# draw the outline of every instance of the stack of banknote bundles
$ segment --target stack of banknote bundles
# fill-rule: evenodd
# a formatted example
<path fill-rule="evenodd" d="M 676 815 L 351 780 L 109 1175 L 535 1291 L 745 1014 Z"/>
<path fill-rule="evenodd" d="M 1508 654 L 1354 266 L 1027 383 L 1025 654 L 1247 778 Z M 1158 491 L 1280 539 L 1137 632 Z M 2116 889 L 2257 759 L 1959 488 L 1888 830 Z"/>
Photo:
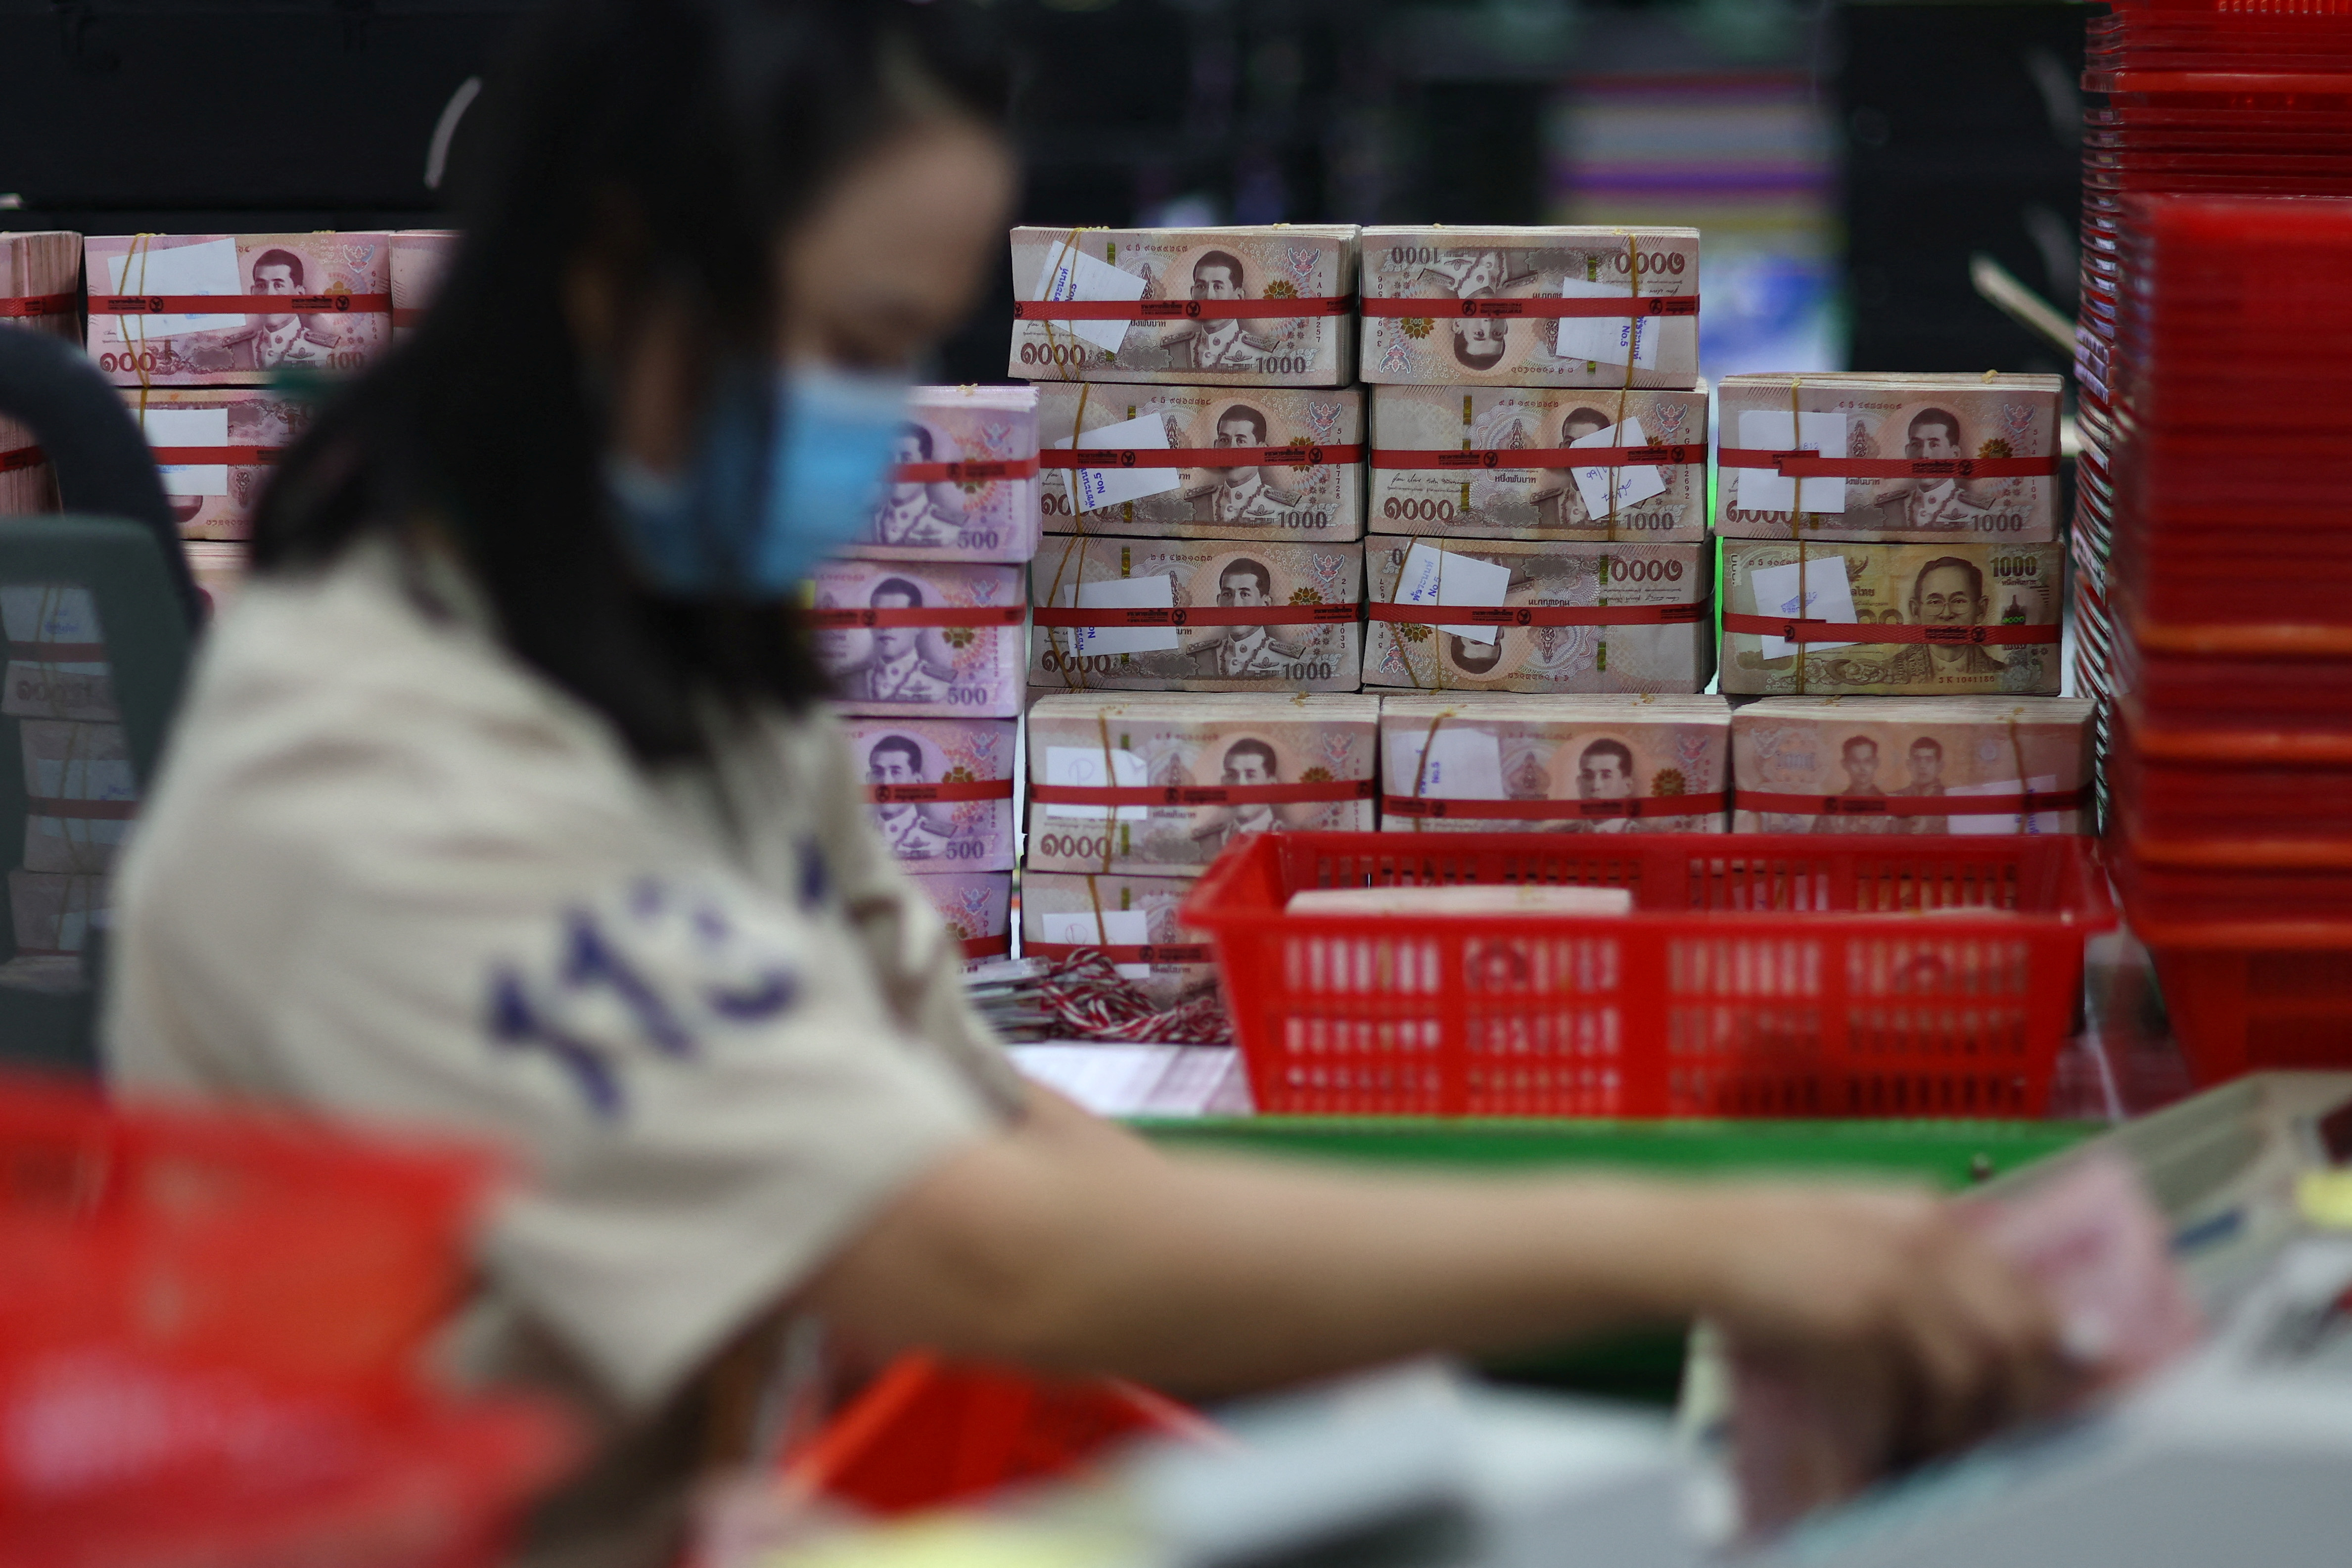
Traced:
<path fill-rule="evenodd" d="M 1371 396 L 1365 685 L 1440 693 L 1695 693 L 1714 671 L 1705 484 L 1709 393 L 1697 376 L 1698 232 L 1689 229 L 1396 227 L 1366 229 L 1362 241 L 1362 366 Z M 1475 613 L 1440 622 L 1433 610 L 1459 605 Z"/>
<path fill-rule="evenodd" d="M 65 231 L 0 232 L 0 330 L 14 328 L 45 331 L 79 341 L 81 300 L 79 286 L 81 236 Z M 0 417 L 0 516 L 55 511 L 58 505 L 53 473 L 44 452 L 27 427 Z"/>
<path fill-rule="evenodd" d="M 1228 846 L 1252 833 L 1370 830 L 1375 826 L 1380 700 L 1370 695 L 1168 692 L 1152 694 L 1055 693 L 1039 698 L 1028 711 L 1027 856 L 1021 889 L 1024 953 L 1050 958 L 1100 945 L 1157 1005 L 1170 1007 L 1214 991 L 1215 967 L 1205 939 L 1177 925 L 1174 913 L 1194 879 Z"/>
<path fill-rule="evenodd" d="M 2010 833 L 2085 832 L 2087 709 L 2057 700 L 2065 563 L 2056 537 L 2059 382 L 2055 376 L 1986 374 L 1767 374 L 1727 376 L 1721 386 L 1717 531 L 1724 536 L 1723 690 L 1791 699 L 1743 710 L 1742 720 L 1769 744 L 1735 743 L 1736 830 Z"/>
<path fill-rule="evenodd" d="M 1010 910 L 1015 858 L 1016 722 L 1023 700 L 1024 568 L 1037 546 L 1037 430 L 1034 393 L 1027 387 L 917 387 L 911 397 L 889 475 L 861 535 L 815 575 L 810 613 L 818 658 L 835 681 L 835 704 L 864 778 L 874 822 L 890 848 L 938 907 L 971 963 L 1001 958 L 1011 952 Z"/>
<path fill-rule="evenodd" d="M 90 236 L 84 244 L 88 310 L 87 349 L 102 374 L 118 387 L 149 438 L 182 528 L 199 575 L 228 591 L 241 570 L 251 508 L 268 474 L 308 418 L 299 381 L 356 373 L 387 349 L 392 334 L 392 237 L 386 233 Z"/>
<path fill-rule="evenodd" d="M 135 810 L 138 790 L 113 694 L 104 636 L 91 595 L 85 588 L 54 584 L 0 585 L 0 628 L 9 646 L 0 714 L 17 721 L 26 814 L 22 845 L 2 847 L 16 952 L 0 973 L 0 983 L 19 989 L 72 992 L 84 985 L 82 958 L 91 930 L 108 907 L 108 879 L 116 852 Z"/>
<path fill-rule="evenodd" d="M 1010 238 L 1017 297 L 1009 369 L 1040 384 L 1043 544 L 1030 572 L 1031 800 L 1023 896 L 1024 952 L 1050 955 L 1106 944 L 1152 1001 L 1172 1007 L 1214 993 L 1207 950 L 1171 922 L 1189 882 L 1225 844 L 1254 831 L 1374 826 L 1376 700 L 1356 699 L 1363 658 L 1365 393 L 1355 382 L 1358 230 L 1346 225 L 1151 230 L 1016 228 Z M 1150 788 L 1159 804 L 1071 796 L 1067 793 Z"/>

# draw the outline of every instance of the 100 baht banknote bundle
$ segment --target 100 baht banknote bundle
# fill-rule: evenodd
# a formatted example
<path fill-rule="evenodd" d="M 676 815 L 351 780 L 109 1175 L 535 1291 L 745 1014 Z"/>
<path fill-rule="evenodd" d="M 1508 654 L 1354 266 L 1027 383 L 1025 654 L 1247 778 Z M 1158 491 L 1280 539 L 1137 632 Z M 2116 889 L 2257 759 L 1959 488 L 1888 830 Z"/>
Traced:
<path fill-rule="evenodd" d="M 1717 391 L 1720 426 L 1718 532 L 1727 537 L 1894 542 L 2043 543 L 2055 538 L 2061 379 L 2053 375 L 1845 373 L 1728 375 Z"/>
<path fill-rule="evenodd" d="M 68 231 L 0 231 L 0 327 L 22 327 L 78 340 L 80 335 L 82 236 Z"/>
<path fill-rule="evenodd" d="M 2091 701 L 2059 698 L 1941 697 L 1927 698 L 1768 698 L 1741 707 L 1731 720 L 1732 764 L 1737 792 L 1734 831 L 1830 834 L 2046 834 L 2090 832 Z"/>
<path fill-rule="evenodd" d="M 189 540 L 243 541 L 250 535 L 252 510 L 278 462 L 308 426 L 315 405 L 308 397 L 267 387 L 123 387 L 122 398 L 146 437 L 181 535 Z"/>
<path fill-rule="evenodd" d="M 1253 832 L 1367 831 L 1373 827 L 1379 698 L 1364 695 L 1138 694 L 1063 694 L 1042 697 L 1028 710 L 1028 864 L 1034 869 L 1182 877 L 1194 876 L 1228 846 Z"/>
<path fill-rule="evenodd" d="M 261 386 L 283 372 L 341 374 L 362 369 L 389 345 L 392 327 L 391 237 L 387 232 L 93 237 L 85 239 L 88 304 L 87 348 L 101 373 L 119 386 Z"/>
<path fill-rule="evenodd" d="M 391 232 L 389 271 L 393 341 L 401 342 L 419 325 L 459 247 L 463 235 L 455 230 L 405 230 Z"/>
<path fill-rule="evenodd" d="M 1391 695 L 1381 698 L 1380 721 L 1383 773 L 1381 826 L 1388 831 L 1654 833 L 1721 831 L 1728 797 L 1730 704 L 1718 695 L 1541 696 L 1473 692 L 1449 695 Z"/>

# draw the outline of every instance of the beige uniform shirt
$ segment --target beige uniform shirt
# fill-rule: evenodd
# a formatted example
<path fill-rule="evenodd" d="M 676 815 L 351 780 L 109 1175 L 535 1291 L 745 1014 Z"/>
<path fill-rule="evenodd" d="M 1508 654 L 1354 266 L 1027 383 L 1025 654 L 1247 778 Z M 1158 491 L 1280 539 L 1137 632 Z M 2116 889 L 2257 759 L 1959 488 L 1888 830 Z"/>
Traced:
<path fill-rule="evenodd" d="M 823 716 L 739 727 L 717 765 L 648 777 L 604 720 L 516 661 L 486 631 L 463 586 L 377 543 L 321 575 L 256 582 L 207 638 L 163 771 L 120 871 L 104 1042 L 110 1073 L 129 1089 L 255 1098 L 473 1133 L 522 1153 L 534 1184 L 501 1207 L 482 1244 L 483 1287 L 465 1338 L 478 1371 L 549 1367 L 625 1430 L 654 1421 L 712 1354 L 793 1289 L 910 1179 L 994 1125 L 1018 1100 L 1018 1081 L 961 994 L 957 944 L 875 837 L 846 748 Z"/>

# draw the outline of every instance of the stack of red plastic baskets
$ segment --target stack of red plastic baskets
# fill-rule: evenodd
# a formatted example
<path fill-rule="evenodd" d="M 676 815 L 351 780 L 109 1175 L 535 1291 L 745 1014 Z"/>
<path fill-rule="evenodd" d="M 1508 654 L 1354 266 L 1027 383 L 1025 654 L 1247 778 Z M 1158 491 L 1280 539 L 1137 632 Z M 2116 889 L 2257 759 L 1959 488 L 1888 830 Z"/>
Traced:
<path fill-rule="evenodd" d="M 86 1094 L 0 1078 L 0 1561 L 15 1568 L 213 1568 L 230 1563 L 335 1563 L 340 1568 L 482 1568 L 502 1559 L 521 1507 L 567 1463 L 577 1446 L 570 1424 L 537 1401 L 447 1396 L 423 1376 L 423 1349 L 468 1287 L 468 1234 L 489 1167 L 463 1152 L 415 1150 L 248 1115 L 111 1110 Z"/>
<path fill-rule="evenodd" d="M 2121 626 L 2114 575 L 2132 564 L 2126 544 L 2116 537 L 2117 382 L 2129 377 L 2128 347 L 2118 342 L 2119 310 L 2131 285 L 2127 211 L 2134 195 L 2166 193 L 2229 195 L 2352 195 L 2352 0 L 2282 0 L 2254 7 L 2240 0 L 2117 0 L 2112 16 L 2092 19 L 2088 30 L 2081 289 L 2077 347 L 2079 456 L 2073 549 L 2076 672 L 2079 689 L 2099 700 L 2098 742 L 2102 756 L 2111 753 Z M 2227 459 L 2243 469 L 2267 462 L 2260 454 Z M 2242 593 L 2242 580 L 2218 592 Z"/>

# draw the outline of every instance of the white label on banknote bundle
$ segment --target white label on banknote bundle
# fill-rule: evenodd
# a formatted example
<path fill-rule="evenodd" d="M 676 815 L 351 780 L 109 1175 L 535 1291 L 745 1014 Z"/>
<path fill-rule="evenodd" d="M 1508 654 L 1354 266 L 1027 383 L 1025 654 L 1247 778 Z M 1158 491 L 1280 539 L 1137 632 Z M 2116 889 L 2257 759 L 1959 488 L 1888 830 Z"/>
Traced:
<path fill-rule="evenodd" d="M 1140 299 L 1147 285 L 1143 278 L 1082 253 L 1074 244 L 1058 244 L 1049 248 L 1046 263 L 1036 287 L 1035 299 L 1043 302 L 1129 301 Z M 1123 320 L 1095 321 L 1080 320 L 1052 323 L 1056 331 L 1066 331 L 1108 353 L 1118 353 L 1130 322 Z"/>
<path fill-rule="evenodd" d="M 1090 468 L 1071 469 L 1077 485 L 1080 510 L 1090 510 L 1181 489 L 1185 470 L 1171 467 L 1130 468 Z M 1161 416 L 1155 413 L 1084 433 L 1084 447 L 1090 450 L 1168 449 L 1166 427 Z M 1078 445 L 1076 437 L 1048 442 L 1049 448 L 1070 449 Z"/>
<path fill-rule="evenodd" d="M 1499 740 L 1484 729 L 1453 726 L 1441 721 L 1434 731 L 1394 730 L 1387 733 L 1386 787 L 1393 795 L 1436 799 L 1494 800 L 1505 798 Z"/>
<path fill-rule="evenodd" d="M 1064 607 L 1070 607 L 1075 585 L 1075 607 L 1085 609 L 1172 609 L 1174 603 L 1174 580 L 1171 574 L 1156 574 L 1129 579 L 1108 579 L 1065 585 L 1059 597 Z M 1178 629 L 1172 626 L 1084 626 L 1065 628 L 1075 640 L 1076 651 L 1080 657 L 1173 651 L 1181 647 Z"/>
<path fill-rule="evenodd" d="M 1774 617 L 1813 620 L 1843 626 L 1857 623 L 1843 557 L 1832 552 L 1821 560 L 1757 568 L 1751 574 L 1759 614 Z M 1764 659 L 1785 658 L 1800 651 L 1797 644 L 1768 634 L 1759 637 Z M 1809 641 L 1801 646 L 1811 652 L 1853 645 L 1844 642 Z"/>
<path fill-rule="evenodd" d="M 1968 814 L 1958 808 L 1948 816 L 1948 832 L 1957 835 L 1987 835 L 1999 836 L 2057 834 L 2062 831 L 2058 810 L 2033 811 L 2029 816 L 2014 811 L 1999 814 Z M 1948 786 L 1943 793 L 1948 799 L 1976 796 L 2014 796 L 2030 791 L 2036 794 L 2056 794 L 2057 779 L 2053 773 L 2033 776 L 2026 785 L 2013 779 Z"/>
<path fill-rule="evenodd" d="M 1506 603 L 1510 574 L 1507 566 L 1446 551 L 1443 547 L 1417 539 L 1411 546 L 1402 570 L 1394 603 L 1417 606 L 1441 605 L 1500 606 Z M 1437 629 L 1468 642 L 1492 646 L 1496 640 L 1496 627 L 1449 624 Z"/>
<path fill-rule="evenodd" d="M 54 584 L 16 584 L 0 588 L 0 629 L 5 629 L 7 642 L 25 644 L 44 642 L 98 643 L 103 640 L 93 600 L 87 588 Z"/>
<path fill-rule="evenodd" d="M 1589 515 L 1599 519 L 1665 492 L 1668 484 L 1658 468 L 1648 465 L 1603 466 L 1589 464 L 1570 470 Z M 1638 417 L 1628 416 L 1621 426 L 1612 426 L 1574 439 L 1570 446 L 1592 447 L 1641 447 L 1647 443 Z M 1612 474 L 1615 478 L 1615 496 L 1611 496 Z"/>
<path fill-rule="evenodd" d="M 1048 746 L 1045 784 L 1085 788 L 1144 786 L 1149 783 L 1145 761 L 1131 751 L 1115 750 L 1108 752 L 1111 777 L 1105 777 L 1105 752 L 1101 748 Z M 1097 805 L 1057 803 L 1044 805 L 1047 817 L 1099 822 L 1110 818 L 1115 808 L 1118 821 L 1144 821 L 1148 816 L 1147 807 L 1137 805 L 1108 806 Z"/>
<path fill-rule="evenodd" d="M 228 408 L 219 407 L 149 407 L 141 413 L 142 427 L 151 447 L 226 447 L 228 444 Z M 164 492 L 175 496 L 226 496 L 230 493 L 226 464 L 160 464 Z"/>
<path fill-rule="evenodd" d="M 1797 451 L 1835 457 L 1845 456 L 1845 417 L 1842 413 L 1804 411 L 1792 417 L 1790 412 L 1748 410 L 1738 413 L 1738 447 L 1743 449 L 1784 452 Z M 1846 505 L 1847 481 L 1837 477 L 1792 479 L 1769 469 L 1736 468 L 1736 503 L 1744 510 L 1760 511 L 1843 512 Z"/>
<path fill-rule="evenodd" d="M 1042 916 L 1044 938 L 1046 942 L 1113 946 L 1142 946 L 1150 943 L 1149 911 L 1143 910 L 1103 910 L 1099 927 L 1092 910 L 1071 913 L 1046 912 Z M 1123 964 L 1117 966 L 1122 977 L 1139 980 L 1150 977 L 1150 965 Z"/>
<path fill-rule="evenodd" d="M 1556 352 L 1560 358 L 1619 365 L 1631 363 L 1633 368 L 1647 370 L 1656 368 L 1658 334 L 1648 318 L 1628 317 L 1561 317 L 1557 323 Z M 1625 285 L 1571 279 L 1562 279 L 1563 298 L 1630 300 Z"/>
<path fill-rule="evenodd" d="M 111 292 L 116 294 L 240 296 L 245 292 L 239 272 L 235 238 L 227 237 L 166 248 L 140 245 L 133 252 L 106 258 Z M 122 319 L 125 336 L 134 342 L 195 332 L 233 330 L 245 326 L 247 319 L 242 312 L 214 314 L 162 314 Z"/>

